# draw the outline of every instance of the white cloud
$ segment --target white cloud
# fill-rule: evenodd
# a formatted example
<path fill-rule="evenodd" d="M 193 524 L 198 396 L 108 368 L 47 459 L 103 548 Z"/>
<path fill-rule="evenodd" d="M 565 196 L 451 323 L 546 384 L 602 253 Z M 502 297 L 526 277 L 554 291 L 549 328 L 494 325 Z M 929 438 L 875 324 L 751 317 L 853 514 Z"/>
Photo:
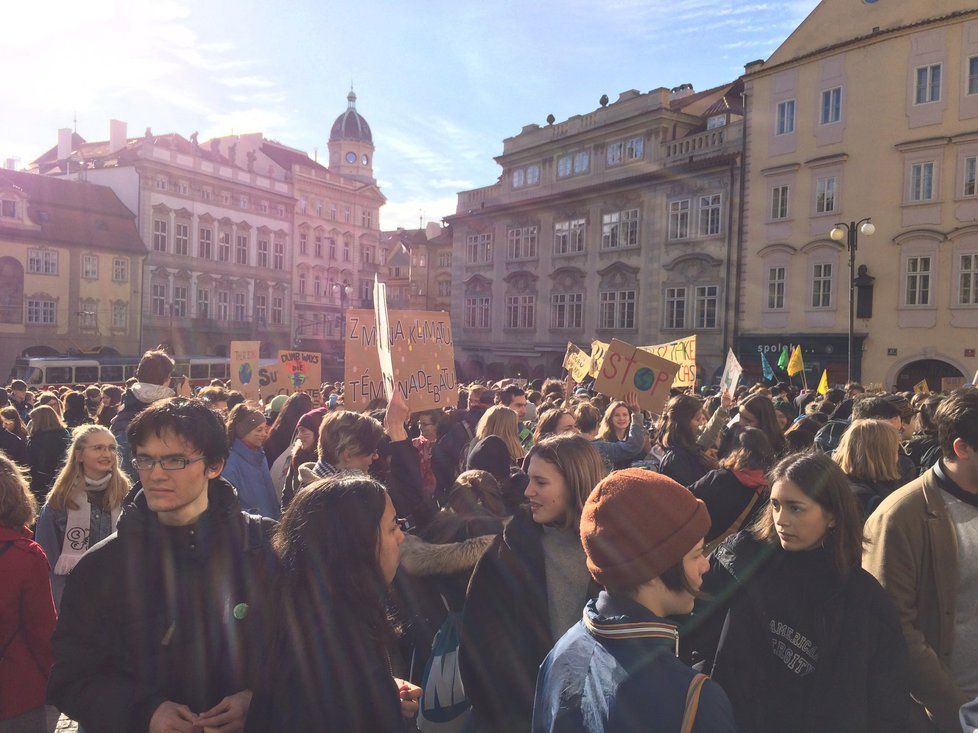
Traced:
<path fill-rule="evenodd" d="M 456 213 L 457 197 L 452 195 L 437 197 L 428 197 L 420 196 L 394 202 L 389 202 L 381 209 L 380 216 L 381 229 L 386 230 L 392 230 L 398 227 L 409 228 L 419 228 L 419 220 L 426 224 L 432 221 L 441 223 L 441 218 Z"/>

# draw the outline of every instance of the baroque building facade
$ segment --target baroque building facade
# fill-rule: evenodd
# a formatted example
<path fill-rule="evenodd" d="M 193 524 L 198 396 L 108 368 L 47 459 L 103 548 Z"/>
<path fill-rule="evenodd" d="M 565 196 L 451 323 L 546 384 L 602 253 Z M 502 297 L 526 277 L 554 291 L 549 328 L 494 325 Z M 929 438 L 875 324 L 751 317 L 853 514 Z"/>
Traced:
<path fill-rule="evenodd" d="M 459 193 L 456 213 L 446 218 L 454 233 L 451 293 L 456 355 L 465 378 L 558 375 L 568 340 L 588 348 L 592 340 L 621 339 L 636 345 L 651 345 L 697 334 L 699 378 L 710 380 L 722 369 L 728 339 L 732 249 L 737 237 L 742 139 L 741 85 L 738 81 L 696 94 L 690 85 L 641 93 L 635 90 L 624 91 L 613 104 L 604 96 L 598 109 L 556 124 L 526 125 L 519 134 L 503 141 L 503 154 L 495 159 L 503 171 L 497 184 Z"/>
<path fill-rule="evenodd" d="M 93 184 L 55 179 L 5 169 L 0 172 L 0 374 L 8 375 L 17 355 L 44 356 L 66 353 L 130 354 L 137 348 L 140 319 L 141 276 L 147 252 L 135 224 L 135 217 L 110 188 Z"/>
<path fill-rule="evenodd" d="M 109 140 L 89 143 L 67 130 L 60 130 L 58 144 L 31 164 L 32 172 L 97 183 L 110 187 L 135 216 L 139 232 L 148 250 L 140 291 L 142 311 L 140 335 L 134 353 L 162 344 L 177 354 L 227 355 L 230 340 L 261 340 L 264 357 L 291 344 L 293 247 L 293 200 L 290 185 L 257 170 L 253 156 L 222 155 L 217 144 L 199 145 L 196 132 L 188 139 L 177 134 L 155 135 L 148 129 L 142 137 L 128 138 L 125 122 L 111 121 Z"/>
<path fill-rule="evenodd" d="M 829 234 L 837 223 L 854 223 L 871 216 L 875 234 L 860 233 L 855 258 L 854 378 L 904 390 L 927 378 L 931 390 L 941 390 L 944 377 L 970 380 L 978 367 L 978 12 L 958 0 L 911 0 L 897 4 L 824 0 L 768 60 L 747 65 L 744 81 L 747 101 L 746 192 L 735 349 L 747 370 L 760 373 L 758 353 L 777 354 L 784 345 L 802 344 L 810 383 L 828 368 L 831 382 L 846 381 L 850 276 L 847 241 L 836 242 Z"/>

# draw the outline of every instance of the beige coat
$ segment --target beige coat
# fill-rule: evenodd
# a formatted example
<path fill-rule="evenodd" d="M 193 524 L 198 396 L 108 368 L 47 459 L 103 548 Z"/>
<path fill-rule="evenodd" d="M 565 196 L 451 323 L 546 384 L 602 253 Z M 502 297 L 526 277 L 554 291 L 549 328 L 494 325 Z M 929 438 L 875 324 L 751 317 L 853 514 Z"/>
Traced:
<path fill-rule="evenodd" d="M 958 710 L 968 699 L 952 680 L 950 669 L 958 579 L 957 539 L 937 478 L 932 470 L 887 497 L 867 520 L 864 531 L 869 542 L 863 557 L 863 567 L 876 577 L 892 598 L 898 610 L 909 653 L 912 695 L 939 730 L 959 732 Z M 933 730 L 920 714 L 920 725 L 912 730 Z"/>

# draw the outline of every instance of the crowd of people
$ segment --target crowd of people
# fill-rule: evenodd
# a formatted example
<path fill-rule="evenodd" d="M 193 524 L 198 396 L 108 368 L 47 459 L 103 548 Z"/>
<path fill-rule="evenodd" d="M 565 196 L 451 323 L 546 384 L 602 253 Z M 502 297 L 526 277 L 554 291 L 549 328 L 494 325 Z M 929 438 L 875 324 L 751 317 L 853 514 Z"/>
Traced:
<path fill-rule="evenodd" d="M 782 383 L 742 385 L 735 392 L 675 390 L 659 416 L 642 411 L 637 393 L 616 400 L 568 379 L 469 384 L 453 408 L 412 414 L 399 392 L 361 412 L 344 408 L 342 383 L 255 403 L 219 382 L 194 391 L 172 375 L 174 362 L 164 351 L 146 352 L 131 383 L 38 391 L 15 379 L 0 397 L 0 732 L 49 731 L 52 711 L 68 716 L 90 733 L 237 731 L 667 732 L 892 731 L 972 732 L 978 722 L 978 390 L 967 386 L 947 394 L 868 393 L 856 382 L 821 394 Z"/>

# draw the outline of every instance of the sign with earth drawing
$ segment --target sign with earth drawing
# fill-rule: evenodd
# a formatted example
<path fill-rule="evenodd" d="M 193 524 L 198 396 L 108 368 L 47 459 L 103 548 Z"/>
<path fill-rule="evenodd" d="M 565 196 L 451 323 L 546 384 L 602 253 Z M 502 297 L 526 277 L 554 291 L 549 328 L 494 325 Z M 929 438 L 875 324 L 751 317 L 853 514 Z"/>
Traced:
<path fill-rule="evenodd" d="M 624 399 L 629 392 L 636 392 L 641 409 L 655 413 L 659 413 L 669 398 L 670 390 L 680 365 L 618 340 L 614 338 L 608 346 L 595 382 L 595 390 L 616 399 Z"/>

